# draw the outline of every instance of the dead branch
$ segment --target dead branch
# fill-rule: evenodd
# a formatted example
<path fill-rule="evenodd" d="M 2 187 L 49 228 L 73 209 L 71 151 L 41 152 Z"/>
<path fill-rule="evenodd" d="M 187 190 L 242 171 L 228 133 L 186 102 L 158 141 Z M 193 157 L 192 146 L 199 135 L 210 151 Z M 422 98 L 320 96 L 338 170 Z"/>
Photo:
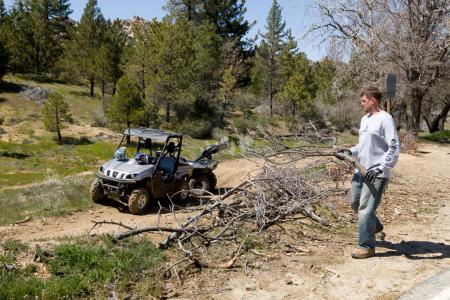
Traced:
<path fill-rule="evenodd" d="M 263 150 L 250 147 L 248 153 L 254 156 L 261 166 L 258 173 L 221 195 L 207 194 L 205 204 L 200 196 L 201 208 L 180 225 L 175 206 L 171 200 L 170 212 L 179 225 L 172 227 L 165 227 L 160 225 L 161 206 L 159 207 L 157 225 L 140 228 L 132 228 L 123 224 L 110 221 L 94 222 L 95 226 L 103 224 L 113 224 L 121 226 L 129 230 L 114 236 L 119 240 L 146 232 L 170 233 L 158 247 L 165 249 L 175 244 L 186 257 L 165 269 L 164 272 L 172 271 L 179 278 L 176 266 L 183 262 L 190 261 L 181 268 L 182 270 L 194 264 L 197 268 L 208 267 L 205 263 L 200 262 L 197 255 L 211 243 L 227 240 L 236 240 L 239 232 L 248 234 L 226 263 L 213 266 L 220 268 L 228 269 L 234 266 L 250 233 L 258 233 L 295 215 L 302 214 L 323 226 L 329 226 L 330 222 L 317 214 L 315 208 L 331 196 L 343 194 L 344 190 L 330 184 L 339 180 L 356 167 L 363 175 L 365 171 L 355 158 L 339 153 L 335 145 L 336 139 L 326 132 L 318 130 L 312 123 L 295 126 L 293 134 L 285 135 L 273 134 L 260 127 L 251 134 L 265 141 Z M 339 161 L 335 157 L 344 159 Z M 333 165 L 334 169 L 329 168 Z"/>

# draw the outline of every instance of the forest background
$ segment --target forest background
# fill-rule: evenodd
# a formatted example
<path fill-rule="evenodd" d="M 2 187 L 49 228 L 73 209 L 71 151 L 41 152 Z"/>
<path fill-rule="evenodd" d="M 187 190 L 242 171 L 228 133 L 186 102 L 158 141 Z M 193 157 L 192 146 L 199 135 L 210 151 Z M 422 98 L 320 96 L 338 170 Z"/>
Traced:
<path fill-rule="evenodd" d="M 243 131 L 257 123 L 276 125 L 279 120 L 291 124 L 299 120 L 313 121 L 321 127 L 328 126 L 340 131 L 357 128 L 361 113 L 358 103 L 358 90 L 362 85 L 375 84 L 385 91 L 385 80 L 388 73 L 397 74 L 398 88 L 392 111 L 398 126 L 415 137 L 423 128 L 433 132 L 443 129 L 450 106 L 448 88 L 449 4 L 445 1 L 363 1 L 352 3 L 341 1 L 315 1 L 319 19 L 308 31 L 308 38 L 322 39 L 328 46 L 327 55 L 319 61 L 312 61 L 298 49 L 298 43 L 283 19 L 282 7 L 274 0 L 264 27 L 253 40 L 246 36 L 254 24 L 245 19 L 246 1 L 217 1 L 171 0 L 165 4 L 166 16 L 161 19 L 108 20 L 104 18 L 95 0 L 88 1 L 80 20 L 76 22 L 69 17 L 72 12 L 69 0 L 19 0 L 6 10 L 4 0 L 0 0 L 0 74 L 30 73 L 48 78 L 87 86 L 89 96 L 93 97 L 95 88 L 100 88 L 103 109 L 93 115 L 93 124 L 115 128 L 134 126 L 163 127 L 180 131 L 198 138 L 210 138 L 215 131 L 228 130 L 230 125 Z"/>

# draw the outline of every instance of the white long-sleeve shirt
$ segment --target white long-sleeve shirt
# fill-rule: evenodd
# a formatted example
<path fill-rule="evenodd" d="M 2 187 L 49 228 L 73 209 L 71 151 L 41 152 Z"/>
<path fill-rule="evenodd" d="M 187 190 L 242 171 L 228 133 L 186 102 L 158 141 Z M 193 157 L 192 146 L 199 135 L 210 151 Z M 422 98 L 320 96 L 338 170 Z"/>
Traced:
<path fill-rule="evenodd" d="M 375 114 L 368 114 L 362 117 L 359 133 L 359 140 L 358 144 L 350 149 L 352 155 L 357 156 L 358 160 L 367 170 L 375 169 L 379 169 L 383 172 L 378 177 L 390 178 L 391 172 L 397 161 L 400 151 L 400 145 L 394 121 L 391 115 L 382 110 Z"/>

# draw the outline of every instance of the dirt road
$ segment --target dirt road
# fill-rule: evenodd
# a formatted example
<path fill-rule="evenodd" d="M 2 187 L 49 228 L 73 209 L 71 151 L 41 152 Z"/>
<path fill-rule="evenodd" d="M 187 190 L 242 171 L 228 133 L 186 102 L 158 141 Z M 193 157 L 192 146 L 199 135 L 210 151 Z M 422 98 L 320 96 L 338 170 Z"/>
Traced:
<path fill-rule="evenodd" d="M 421 154 L 417 155 L 401 154 L 400 159 L 383 203 L 380 208 L 382 220 L 389 220 L 385 227 L 387 237 L 385 242 L 378 243 L 376 257 L 364 260 L 354 260 L 349 255 L 357 238 L 356 231 L 350 238 L 334 245 L 329 242 L 324 249 L 320 243 L 310 248 L 316 253 L 311 256 L 285 256 L 278 260 L 262 264 L 261 270 L 253 272 L 248 276 L 239 273 L 232 276 L 221 292 L 211 293 L 213 299 L 370 299 L 394 299 L 429 277 L 450 267 L 450 147 L 426 144 L 421 147 Z"/>
<path fill-rule="evenodd" d="M 379 209 L 381 219 L 385 222 L 386 241 L 377 244 L 377 256 L 366 260 L 353 260 L 349 254 L 357 238 L 356 232 L 350 231 L 346 239 L 330 242 L 318 242 L 309 246 L 310 253 L 290 254 L 280 253 L 275 260 L 262 259 L 258 267 L 247 271 L 240 268 L 230 271 L 216 271 L 217 279 L 199 277 L 192 280 L 197 282 L 196 287 L 180 293 L 184 298 L 207 299 L 363 299 L 394 299 L 421 281 L 450 266 L 450 147 L 431 144 L 421 145 L 419 154 L 401 154 L 400 159 L 383 202 Z M 154 210 L 143 216 L 136 216 L 121 212 L 119 208 L 99 205 L 89 211 L 77 212 L 67 216 L 33 220 L 23 224 L 0 227 L 0 241 L 12 238 L 25 241 L 42 240 L 55 240 L 61 238 L 86 234 L 92 226 L 92 221 L 109 220 L 120 221 L 132 226 L 153 225 L 158 221 Z M 222 162 L 217 171 L 220 187 L 234 186 L 255 169 L 255 164 L 244 160 Z M 177 219 L 170 212 L 162 214 L 159 224 L 173 224 L 188 215 L 177 215 Z M 92 233 L 98 234 L 123 230 L 115 226 L 108 226 L 97 227 Z"/>
<path fill-rule="evenodd" d="M 96 205 L 96 207 L 90 210 L 81 212 L 75 212 L 72 214 L 60 217 L 40 218 L 21 224 L 5 226 L 0 227 L 0 241 L 8 239 L 18 239 L 22 241 L 47 240 L 55 240 L 63 238 L 84 235 L 88 233 L 93 234 L 114 233 L 123 231 L 123 228 L 113 225 L 102 225 L 90 231 L 93 226 L 93 221 L 112 220 L 132 226 L 140 227 L 145 226 L 156 225 L 159 220 L 161 226 L 166 225 L 168 226 L 181 223 L 184 217 L 188 217 L 189 213 L 181 214 L 177 213 L 176 218 L 172 213 L 167 211 L 161 214 L 160 220 L 157 215 L 159 209 L 158 205 L 154 204 L 145 215 L 132 215 L 124 211 L 123 207 L 114 202 L 103 205 Z M 256 168 L 256 164 L 244 159 L 238 159 L 220 164 L 215 172 L 218 178 L 218 185 L 223 188 L 232 187 L 240 183 L 250 172 Z"/>

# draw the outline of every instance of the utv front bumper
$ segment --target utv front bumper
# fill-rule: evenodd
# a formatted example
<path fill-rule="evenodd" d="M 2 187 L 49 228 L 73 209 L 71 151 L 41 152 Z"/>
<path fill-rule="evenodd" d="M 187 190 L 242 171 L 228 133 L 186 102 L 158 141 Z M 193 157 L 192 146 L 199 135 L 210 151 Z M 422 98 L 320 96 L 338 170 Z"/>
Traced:
<path fill-rule="evenodd" d="M 136 184 L 137 182 L 136 180 L 124 179 L 119 179 L 110 177 L 103 174 L 99 172 L 95 172 L 95 175 L 100 179 L 102 186 L 103 189 L 108 196 L 118 198 L 125 198 L 129 189 L 129 187 Z"/>

